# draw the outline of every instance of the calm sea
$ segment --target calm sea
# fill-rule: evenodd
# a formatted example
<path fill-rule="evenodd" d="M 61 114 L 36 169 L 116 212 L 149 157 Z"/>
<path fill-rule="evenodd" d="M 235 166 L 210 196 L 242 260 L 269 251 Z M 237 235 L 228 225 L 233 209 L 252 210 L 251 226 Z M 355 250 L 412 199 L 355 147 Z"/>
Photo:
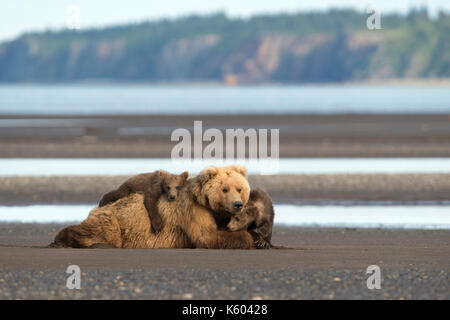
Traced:
<path fill-rule="evenodd" d="M 0 114 L 74 114 L 78 115 L 101 114 L 179 114 L 208 113 L 212 114 L 229 113 L 403 113 L 450 113 L 450 87 L 386 86 L 329 85 L 317 86 L 253 86 L 231 87 L 215 85 L 196 85 L 176 86 L 141 84 L 137 85 L 121 84 L 101 85 L 97 84 L 45 85 L 4 85 L 0 86 Z"/>

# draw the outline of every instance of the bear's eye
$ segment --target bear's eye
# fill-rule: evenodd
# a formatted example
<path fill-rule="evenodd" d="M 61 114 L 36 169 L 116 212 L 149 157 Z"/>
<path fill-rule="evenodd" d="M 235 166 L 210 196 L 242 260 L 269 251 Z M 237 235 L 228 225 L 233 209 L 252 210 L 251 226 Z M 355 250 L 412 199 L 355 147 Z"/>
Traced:
<path fill-rule="evenodd" d="M 225 188 L 221 191 L 223 191 L 223 193 L 227 193 L 228 191 L 229 190 Z"/>
<path fill-rule="evenodd" d="M 241 193 L 241 189 L 237 189 L 238 193 Z"/>

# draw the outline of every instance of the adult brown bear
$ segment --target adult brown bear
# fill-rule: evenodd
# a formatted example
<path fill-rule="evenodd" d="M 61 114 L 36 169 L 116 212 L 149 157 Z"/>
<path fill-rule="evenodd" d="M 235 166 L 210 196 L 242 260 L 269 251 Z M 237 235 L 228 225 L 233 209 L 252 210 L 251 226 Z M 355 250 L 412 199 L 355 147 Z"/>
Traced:
<path fill-rule="evenodd" d="M 254 247 L 254 239 L 250 233 L 244 230 L 233 232 L 219 230 L 215 219 L 215 215 L 238 212 L 246 205 L 249 199 L 250 188 L 246 178 L 246 168 L 242 166 L 230 166 L 226 167 L 207 167 L 196 177 L 189 179 L 181 191 L 179 199 L 169 202 L 166 197 L 160 197 L 158 204 L 158 210 L 163 220 L 163 229 L 158 233 L 150 233 L 150 221 L 144 205 L 144 197 L 140 194 L 132 194 L 104 207 L 93 209 L 87 219 L 78 225 L 66 227 L 58 233 L 54 242 L 55 246 L 83 248 L 100 245 L 107 245 L 119 248 L 218 248 L 250 249 Z"/>

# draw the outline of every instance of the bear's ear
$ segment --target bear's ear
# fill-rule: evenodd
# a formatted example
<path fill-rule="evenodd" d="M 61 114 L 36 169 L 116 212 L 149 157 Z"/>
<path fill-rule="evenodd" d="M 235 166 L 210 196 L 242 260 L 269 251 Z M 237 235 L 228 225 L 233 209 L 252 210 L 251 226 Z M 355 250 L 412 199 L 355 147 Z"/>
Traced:
<path fill-rule="evenodd" d="M 187 171 L 184 172 L 180 174 L 180 175 L 183 180 L 186 180 L 188 177 L 189 176 L 189 172 Z"/>
<path fill-rule="evenodd" d="M 158 172 L 160 177 L 163 179 L 167 176 L 168 172 L 167 172 L 163 170 L 159 170 Z"/>
<path fill-rule="evenodd" d="M 247 170 L 245 166 L 241 165 L 233 165 L 229 167 L 231 168 L 230 169 L 240 174 L 245 177 L 247 177 Z"/>
<path fill-rule="evenodd" d="M 217 175 L 218 171 L 217 167 L 211 166 L 204 169 L 203 170 L 200 175 L 201 175 L 204 180 L 208 180 L 212 178 L 216 175 Z"/>

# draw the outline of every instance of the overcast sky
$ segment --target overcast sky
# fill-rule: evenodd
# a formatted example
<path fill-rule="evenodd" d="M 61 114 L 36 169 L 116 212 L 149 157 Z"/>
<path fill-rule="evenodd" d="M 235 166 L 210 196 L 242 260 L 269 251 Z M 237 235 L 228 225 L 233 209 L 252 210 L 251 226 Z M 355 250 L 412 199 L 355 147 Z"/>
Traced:
<path fill-rule="evenodd" d="M 364 11 L 369 5 L 373 5 L 383 13 L 395 11 L 403 13 L 407 12 L 409 8 L 414 7 L 427 6 L 431 13 L 436 14 L 440 8 L 450 12 L 450 0 L 405 0 L 401 1 L 391 0 L 259 0 L 130 0 L 122 1 L 108 0 L 0 0 L 0 41 L 11 39 L 27 31 L 35 31 L 49 29 L 58 29 L 65 28 L 69 17 L 68 6 L 75 5 L 80 9 L 80 29 L 96 26 L 101 26 L 168 17 L 176 17 L 196 13 L 204 14 L 219 11 L 223 11 L 231 16 L 242 16 L 246 17 L 260 13 L 292 12 L 310 10 L 325 10 L 331 7 L 335 8 L 350 7 Z"/>

